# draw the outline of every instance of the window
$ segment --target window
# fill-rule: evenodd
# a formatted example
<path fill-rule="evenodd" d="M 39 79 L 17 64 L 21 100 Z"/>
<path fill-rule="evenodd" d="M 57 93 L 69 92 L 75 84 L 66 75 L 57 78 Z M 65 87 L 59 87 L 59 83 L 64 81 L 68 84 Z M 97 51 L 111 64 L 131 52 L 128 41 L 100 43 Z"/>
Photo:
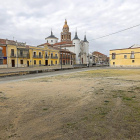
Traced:
<path fill-rule="evenodd" d="M 53 42 L 53 40 L 50 41 Z"/>
<path fill-rule="evenodd" d="M 39 52 L 39 57 L 41 57 L 41 52 Z"/>
<path fill-rule="evenodd" d="M 53 53 L 51 53 L 51 59 L 53 57 Z"/>
<path fill-rule="evenodd" d="M 127 55 L 124 55 L 124 58 L 127 59 Z"/>
<path fill-rule="evenodd" d="M 134 51 L 131 51 L 131 57 L 130 58 L 134 59 L 135 58 L 134 55 Z"/>
<path fill-rule="evenodd" d="M 55 57 L 57 57 L 57 54 L 55 54 Z"/>
<path fill-rule="evenodd" d="M 34 60 L 34 65 L 36 65 L 36 60 Z"/>
<path fill-rule="evenodd" d="M 39 65 L 41 65 L 41 60 L 39 60 Z"/>
<path fill-rule="evenodd" d="M 0 46 L 0 56 L 3 56 L 3 54 Z"/>
<path fill-rule="evenodd" d="M 23 56 L 23 50 L 20 50 L 20 56 Z"/>
<path fill-rule="evenodd" d="M 4 64 L 3 63 L 3 59 L 0 59 L 0 65 Z"/>
<path fill-rule="evenodd" d="M 33 52 L 34 57 L 36 57 L 36 52 Z"/>
<path fill-rule="evenodd" d="M 20 60 L 20 64 L 23 64 L 23 60 Z"/>
<path fill-rule="evenodd" d="M 92 57 L 89 58 L 92 59 Z"/>
<path fill-rule="evenodd" d="M 112 59 L 115 59 L 116 54 L 114 53 L 112 53 Z"/>
<path fill-rule="evenodd" d="M 132 63 L 136 62 L 134 61 L 136 60 L 132 60 Z"/>
<path fill-rule="evenodd" d="M 53 65 L 53 61 L 51 61 L 51 65 Z"/>
<path fill-rule="evenodd" d="M 55 61 L 55 64 L 57 64 L 57 61 Z"/>
<path fill-rule="evenodd" d="M 47 42 L 48 44 L 48 39 Z"/>
<path fill-rule="evenodd" d="M 63 40 L 63 36 L 62 34 L 62 38 Z"/>
<path fill-rule="evenodd" d="M 11 56 L 14 56 L 14 49 L 11 49 Z"/>
<path fill-rule="evenodd" d="M 46 59 L 48 55 L 47 56 L 47 52 L 45 55 Z"/>
<path fill-rule="evenodd" d="M 115 62 L 113 62 L 113 65 L 115 65 Z"/>

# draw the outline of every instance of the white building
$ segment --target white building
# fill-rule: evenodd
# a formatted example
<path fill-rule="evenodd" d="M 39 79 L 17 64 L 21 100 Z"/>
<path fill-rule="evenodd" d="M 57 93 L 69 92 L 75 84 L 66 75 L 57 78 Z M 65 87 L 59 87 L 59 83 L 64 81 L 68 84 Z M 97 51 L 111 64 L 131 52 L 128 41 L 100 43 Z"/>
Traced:
<path fill-rule="evenodd" d="M 51 35 L 46 38 L 45 37 L 46 42 L 52 45 L 58 42 L 58 38 L 54 36 L 52 31 L 51 30 Z"/>
<path fill-rule="evenodd" d="M 68 27 L 67 22 L 66 19 L 61 33 L 61 42 L 57 43 L 54 44 L 55 47 L 61 47 L 62 49 L 66 49 L 76 54 L 76 64 L 89 64 L 89 43 L 86 38 L 86 34 L 83 41 L 78 38 L 77 31 L 75 32 L 75 36 L 73 40 L 71 42 L 71 32 L 69 32 L 69 25 Z"/>

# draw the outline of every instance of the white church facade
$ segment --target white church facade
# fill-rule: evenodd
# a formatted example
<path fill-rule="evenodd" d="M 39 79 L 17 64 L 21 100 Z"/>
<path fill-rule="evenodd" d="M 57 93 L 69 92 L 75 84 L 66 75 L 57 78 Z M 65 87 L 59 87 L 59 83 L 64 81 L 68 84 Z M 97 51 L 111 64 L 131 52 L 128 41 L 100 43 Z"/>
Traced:
<path fill-rule="evenodd" d="M 76 30 L 75 35 L 72 41 L 71 40 L 71 32 L 69 32 L 69 26 L 67 24 L 67 20 L 65 20 L 64 26 L 63 26 L 61 34 L 61 42 L 57 42 L 58 40 L 59 39 L 55 37 L 51 31 L 51 37 L 50 35 L 47 39 L 46 37 L 47 43 L 48 43 L 52 44 L 54 48 L 59 48 L 63 49 L 68 50 L 76 54 L 76 64 L 89 64 L 89 43 L 86 38 L 86 34 L 84 37 L 84 40 L 80 40 L 78 37 L 77 32 Z M 55 42 L 57 43 L 54 43 Z"/>

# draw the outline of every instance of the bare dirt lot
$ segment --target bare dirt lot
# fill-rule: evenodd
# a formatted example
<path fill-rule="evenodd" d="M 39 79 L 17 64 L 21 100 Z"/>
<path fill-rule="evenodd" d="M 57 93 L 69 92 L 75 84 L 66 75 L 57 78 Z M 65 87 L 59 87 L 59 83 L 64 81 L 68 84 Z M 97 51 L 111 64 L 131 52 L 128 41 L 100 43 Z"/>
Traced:
<path fill-rule="evenodd" d="M 5 84 L 0 84 L 0 140 L 70 140 L 140 140 L 140 70 L 113 70 L 106 69 L 102 70 L 96 70 L 60 76 L 17 82 L 13 82 Z"/>

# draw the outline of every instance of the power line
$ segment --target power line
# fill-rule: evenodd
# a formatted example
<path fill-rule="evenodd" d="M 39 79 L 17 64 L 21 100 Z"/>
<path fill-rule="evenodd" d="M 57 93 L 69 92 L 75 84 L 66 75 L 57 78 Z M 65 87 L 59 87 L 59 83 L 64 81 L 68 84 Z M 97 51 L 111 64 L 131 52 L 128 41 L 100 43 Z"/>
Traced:
<path fill-rule="evenodd" d="M 125 31 L 135 27 L 140 26 L 140 24 L 133 26 L 119 31 L 113 33 L 100 37 L 94 39 L 88 40 L 90 41 L 95 40 L 109 36 L 114 34 L 118 34 L 117 33 Z"/>

